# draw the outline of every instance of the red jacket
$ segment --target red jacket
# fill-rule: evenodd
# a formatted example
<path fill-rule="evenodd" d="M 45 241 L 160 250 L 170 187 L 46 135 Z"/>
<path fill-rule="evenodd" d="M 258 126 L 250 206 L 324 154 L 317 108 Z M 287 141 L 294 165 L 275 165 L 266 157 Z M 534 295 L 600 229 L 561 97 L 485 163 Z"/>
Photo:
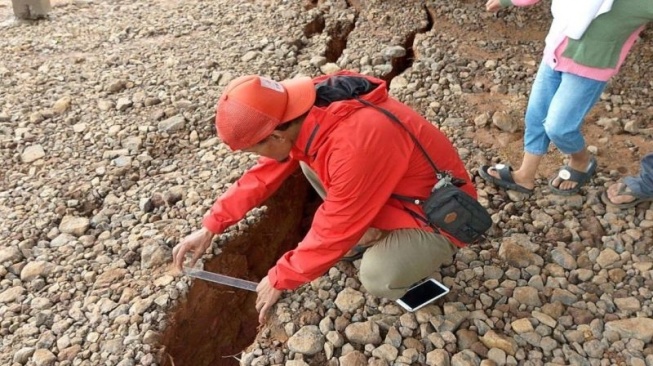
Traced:
<path fill-rule="evenodd" d="M 410 228 L 431 229 L 406 211 L 405 207 L 422 214 L 420 206 L 390 198 L 393 193 L 404 196 L 426 198 L 436 181 L 434 172 L 422 153 L 415 145 L 406 131 L 374 108 L 365 106 L 355 99 L 335 102 L 324 108 L 314 106 L 303 123 L 289 160 L 283 163 L 263 157 L 217 200 L 202 225 L 216 234 L 243 218 L 247 212 L 267 199 L 298 166 L 300 161 L 307 163 L 317 174 L 325 187 L 327 195 L 315 214 L 311 228 L 304 239 L 295 249 L 285 253 L 268 273 L 270 283 L 277 289 L 293 289 L 322 275 L 356 244 L 369 227 L 387 230 Z M 411 108 L 388 96 L 385 81 L 366 76 L 367 79 L 378 86 L 362 98 L 393 113 L 416 136 L 438 168 L 466 181 L 462 189 L 475 198 L 476 192 L 457 152 L 445 135 Z M 316 85 L 330 76 L 323 76 L 313 80 Z M 350 72 L 341 72 L 346 75 L 358 75 Z M 464 245 L 450 238 L 458 246 Z"/>

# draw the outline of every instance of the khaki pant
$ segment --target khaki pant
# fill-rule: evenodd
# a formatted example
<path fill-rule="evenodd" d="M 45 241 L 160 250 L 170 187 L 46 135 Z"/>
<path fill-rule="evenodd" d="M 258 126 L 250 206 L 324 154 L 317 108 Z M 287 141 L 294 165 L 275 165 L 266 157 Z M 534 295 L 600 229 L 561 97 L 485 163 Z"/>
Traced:
<path fill-rule="evenodd" d="M 418 229 L 399 229 L 388 232 L 375 242 L 365 252 L 362 258 L 359 276 L 362 284 L 368 292 L 377 296 L 394 300 L 400 297 L 414 284 L 422 279 L 431 275 L 444 264 L 451 263 L 457 249 L 445 236 Z M 316 174 L 306 164 L 300 163 L 301 169 L 311 184 L 323 199 L 326 195 L 326 191 Z"/>

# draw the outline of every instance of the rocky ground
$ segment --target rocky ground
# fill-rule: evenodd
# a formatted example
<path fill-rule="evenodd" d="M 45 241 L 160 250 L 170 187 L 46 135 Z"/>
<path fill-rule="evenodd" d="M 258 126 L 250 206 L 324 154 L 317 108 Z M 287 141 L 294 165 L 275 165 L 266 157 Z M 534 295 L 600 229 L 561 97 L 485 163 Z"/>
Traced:
<path fill-rule="evenodd" d="M 201 365 L 216 364 L 177 359 L 162 346 L 162 336 L 173 321 L 170 314 L 188 294 L 192 281 L 167 273 L 171 247 L 196 227 L 215 197 L 252 164 L 254 157 L 230 152 L 215 136 L 211 120 L 216 99 L 228 81 L 243 73 L 259 73 L 280 79 L 302 74 L 314 76 L 347 67 L 388 79 L 392 94 L 419 110 L 451 137 L 472 174 L 480 164 L 495 161 L 519 162 L 524 107 L 549 20 L 546 2 L 533 8 L 502 11 L 497 17 L 483 11 L 481 2 L 471 1 L 223 1 L 56 0 L 48 21 L 18 22 L 11 18 L 10 0 L 0 0 L 0 219 L 0 365 Z M 323 277 L 282 298 L 270 322 L 242 354 L 224 358 L 223 364 L 285 365 L 653 365 L 653 229 L 653 208 L 644 205 L 621 212 L 605 207 L 598 198 L 602 187 L 624 175 L 636 173 L 639 157 L 652 150 L 650 121 L 653 110 L 653 50 L 650 29 L 628 60 L 623 72 L 610 83 L 584 129 L 601 165 L 597 177 L 580 195 L 562 198 L 547 194 L 545 179 L 532 197 L 502 192 L 476 178 L 479 194 L 496 221 L 488 241 L 459 251 L 454 263 L 441 271 L 440 279 L 453 290 L 445 300 L 414 313 L 405 313 L 395 303 L 368 295 L 355 277 L 355 266 L 340 264 Z M 219 253 L 252 224 L 280 213 L 258 208 L 220 238 L 213 251 Z M 553 149 L 542 171 L 542 179 L 553 174 L 564 158 Z"/>

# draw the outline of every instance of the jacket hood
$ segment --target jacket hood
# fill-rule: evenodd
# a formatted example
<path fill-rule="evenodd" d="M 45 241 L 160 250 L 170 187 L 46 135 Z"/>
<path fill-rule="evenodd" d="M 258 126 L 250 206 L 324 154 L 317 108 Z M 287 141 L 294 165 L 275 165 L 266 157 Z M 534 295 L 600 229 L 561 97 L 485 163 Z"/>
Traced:
<path fill-rule="evenodd" d="M 388 97 L 386 82 L 381 79 L 348 71 L 341 71 L 335 74 L 322 76 L 312 80 L 317 90 L 316 104 L 310 111 L 304 121 L 291 155 L 298 160 L 306 160 L 315 155 L 330 133 L 337 124 L 357 110 L 366 106 L 355 99 L 357 97 L 373 104 L 383 103 Z"/>

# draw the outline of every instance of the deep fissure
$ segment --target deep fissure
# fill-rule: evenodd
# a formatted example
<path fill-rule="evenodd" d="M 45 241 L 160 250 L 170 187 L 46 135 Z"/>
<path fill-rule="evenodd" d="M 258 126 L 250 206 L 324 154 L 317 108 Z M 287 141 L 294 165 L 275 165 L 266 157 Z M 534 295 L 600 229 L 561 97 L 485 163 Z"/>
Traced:
<path fill-rule="evenodd" d="M 424 5 L 424 10 L 427 20 L 426 26 L 410 33 L 406 37 L 402 45 L 406 51 L 405 56 L 393 58 L 391 62 L 392 68 L 391 72 L 382 76 L 381 78 L 386 81 L 389 88 L 390 82 L 396 77 L 412 66 L 415 57 L 414 48 L 414 42 L 417 34 L 429 32 L 433 27 L 433 18 L 428 8 Z"/>
<path fill-rule="evenodd" d="M 256 293 L 209 283 L 199 280 L 194 280 L 185 300 L 170 315 L 170 322 L 162 338 L 163 351 L 161 355 L 161 365 L 166 366 L 216 366 L 237 365 L 239 353 L 254 342 L 258 329 L 258 315 L 254 307 Z M 204 266 L 205 270 L 250 280 L 257 281 L 266 275 L 268 270 L 283 253 L 292 248 L 300 241 L 309 225 L 316 207 L 319 202 L 302 174 L 296 174 L 287 180 L 277 193 L 270 198 L 265 204 L 268 210 L 258 223 L 222 246 L 222 252 L 206 262 Z"/>
<path fill-rule="evenodd" d="M 353 22 L 345 21 L 337 21 L 333 27 L 328 31 L 330 37 L 327 43 L 325 54 L 325 56 L 328 62 L 336 62 L 340 57 L 347 46 L 347 41 L 349 34 L 355 29 L 356 18 Z"/>
<path fill-rule="evenodd" d="M 217 366 L 238 365 L 238 355 L 255 340 L 258 330 L 258 316 L 254 307 L 256 293 L 194 280 L 184 302 L 170 314 L 170 322 L 162 338 L 161 365 L 166 366 Z M 267 271 L 282 254 L 296 245 L 302 238 L 309 226 L 319 200 L 304 178 L 299 174 L 287 180 L 277 193 L 266 202 L 269 211 L 257 224 L 222 247 L 222 252 L 205 263 L 204 269 L 214 272 L 257 281 L 266 275 Z M 328 30 L 330 37 L 324 54 L 329 62 L 336 62 L 347 46 L 348 35 L 354 30 L 359 12 L 353 22 L 338 21 Z M 427 32 L 433 28 L 433 14 L 425 7 L 428 22 L 426 27 L 407 35 L 403 44 L 407 55 L 392 59 L 392 71 L 382 77 L 390 86 L 390 81 L 412 65 L 414 57 L 413 43 L 417 34 Z M 308 37 L 326 30 L 325 18 L 319 17 L 305 27 L 304 34 Z"/>

